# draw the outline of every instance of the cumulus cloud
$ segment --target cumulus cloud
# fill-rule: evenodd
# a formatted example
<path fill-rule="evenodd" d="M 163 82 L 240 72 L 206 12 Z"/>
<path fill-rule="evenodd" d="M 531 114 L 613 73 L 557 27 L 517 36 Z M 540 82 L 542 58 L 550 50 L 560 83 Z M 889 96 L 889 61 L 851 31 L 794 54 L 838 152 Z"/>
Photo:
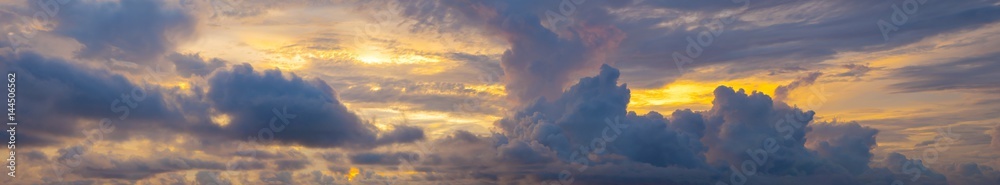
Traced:
<path fill-rule="evenodd" d="M 500 36 L 510 45 L 501 58 L 509 98 L 517 102 L 528 102 L 540 97 L 556 98 L 576 73 L 591 70 L 606 62 L 605 56 L 616 48 L 625 35 L 618 29 L 608 24 L 606 20 L 611 18 L 603 7 L 622 2 L 589 2 L 594 5 L 576 10 L 588 12 L 570 16 L 585 16 L 589 19 L 578 19 L 579 24 L 564 27 L 569 30 L 564 32 L 542 25 L 546 18 L 541 16 L 545 10 L 539 7 L 557 7 L 557 3 L 542 1 L 411 1 L 402 1 L 402 14 L 419 21 L 417 27 L 430 26 L 448 27 L 459 26 L 472 26 Z"/>
<path fill-rule="evenodd" d="M 815 150 L 818 155 L 840 165 L 853 174 L 859 174 L 869 169 L 868 164 L 873 155 L 871 151 L 876 145 L 876 137 L 878 130 L 862 126 L 856 122 L 842 123 L 833 122 L 831 123 L 814 124 L 806 139 L 806 145 Z"/>
<path fill-rule="evenodd" d="M 281 143 L 297 144 L 312 147 L 335 147 L 368 148 L 383 144 L 412 142 L 423 138 L 422 130 L 411 127 L 397 127 L 397 130 L 379 135 L 377 130 L 370 124 L 362 121 L 359 117 L 349 110 L 338 100 L 334 91 L 325 81 L 317 79 L 305 80 L 292 73 L 288 79 L 281 71 L 275 70 L 256 71 L 248 64 L 234 65 L 230 70 L 217 71 L 209 80 L 210 87 L 206 95 L 215 109 L 232 117 L 230 124 L 223 126 L 231 138 L 240 139 L 250 136 L 258 136 L 261 129 L 270 129 L 273 134 L 273 139 Z"/>
<path fill-rule="evenodd" d="M 461 131 L 432 142 L 436 146 L 462 149 L 417 153 L 416 168 L 447 174 L 439 176 L 423 176 L 424 180 L 439 180 L 458 181 L 476 179 L 493 182 L 536 183 L 559 180 L 561 172 L 566 169 L 577 184 L 639 183 L 712 184 L 719 182 L 730 183 L 730 176 L 742 175 L 755 183 L 778 184 L 890 184 L 897 180 L 908 184 L 950 184 L 967 182 L 981 184 L 994 177 L 979 175 L 968 165 L 964 176 L 958 176 L 950 170 L 935 171 L 920 162 L 894 152 L 883 162 L 871 162 L 879 131 L 856 122 L 834 122 L 812 123 L 814 114 L 773 100 L 761 92 L 747 92 L 722 86 L 716 89 L 712 109 L 705 111 L 678 110 L 668 116 L 653 111 L 642 115 L 627 110 L 629 91 L 626 85 L 617 83 L 619 71 L 604 65 L 599 75 L 582 79 L 554 100 L 541 99 L 519 109 L 515 113 L 496 122 L 498 132 L 488 136 L 480 136 Z M 748 175 L 745 165 L 754 165 L 754 175 Z M 988 168 L 974 167 L 980 171 L 994 173 Z M 913 176 L 918 171 L 922 176 Z"/>

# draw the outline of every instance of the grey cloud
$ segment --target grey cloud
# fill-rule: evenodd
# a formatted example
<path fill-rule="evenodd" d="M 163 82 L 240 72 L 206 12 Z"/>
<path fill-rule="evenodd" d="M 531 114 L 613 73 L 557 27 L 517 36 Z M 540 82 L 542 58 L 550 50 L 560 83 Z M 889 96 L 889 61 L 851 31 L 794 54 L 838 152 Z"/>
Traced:
<path fill-rule="evenodd" d="M 419 159 L 419 155 L 415 153 L 406 152 L 386 153 L 369 153 L 368 152 L 364 153 L 353 154 L 349 158 L 352 164 L 373 165 L 396 165 L 400 164 L 404 160 L 415 160 Z"/>
<path fill-rule="evenodd" d="M 73 64 L 66 60 L 45 57 L 33 52 L 21 52 L 14 54 L 0 55 L 4 68 L 16 72 L 19 81 L 17 85 L 21 101 L 33 102 L 33 106 L 25 106 L 20 109 L 22 119 L 37 122 L 31 127 L 33 134 L 22 136 L 21 141 L 39 146 L 58 144 L 68 137 L 82 136 L 81 130 L 97 128 L 100 119 L 108 118 L 118 130 L 105 138 L 117 140 L 123 139 L 133 131 L 141 131 L 148 128 L 165 128 L 182 130 L 198 125 L 177 119 L 183 117 L 181 111 L 167 103 L 167 98 L 162 89 L 133 83 L 124 76 L 111 73 L 107 71 Z M 152 124 L 117 124 L 126 120 L 130 122 L 143 122 Z M 163 126 L 168 122 L 174 124 L 169 127 Z"/>
<path fill-rule="evenodd" d="M 940 170 L 947 178 L 949 184 L 957 184 L 980 185 L 995 184 L 1000 183 L 1000 171 L 988 166 L 975 163 L 965 163 L 961 164 L 956 164 L 948 165 Z"/>
<path fill-rule="evenodd" d="M 854 174 L 860 174 L 869 169 L 868 164 L 873 155 L 871 151 L 876 145 L 875 137 L 878 133 L 878 130 L 862 126 L 856 122 L 846 123 L 831 122 L 833 123 L 827 123 L 813 124 L 809 133 L 806 138 L 807 144 L 812 149 L 816 151 L 819 156 L 830 160 L 834 163 L 839 164 L 847 170 Z"/>
<path fill-rule="evenodd" d="M 994 72 L 1000 69 L 1000 63 L 996 62 L 1000 59 L 1000 53 L 993 53 L 988 55 L 979 57 L 963 59 L 936 64 L 909 66 L 897 69 L 893 71 L 893 76 L 904 79 L 904 82 L 896 83 L 890 86 L 898 92 L 916 92 L 931 91 L 954 90 L 967 90 L 991 92 L 1000 92 L 1000 73 Z"/>
<path fill-rule="evenodd" d="M 795 80 L 787 85 L 783 85 L 779 86 L 775 89 L 774 96 L 776 101 L 782 101 L 786 99 L 791 91 L 800 87 L 808 86 L 813 84 L 823 73 L 817 72 L 812 72 Z"/>
<path fill-rule="evenodd" d="M 992 146 L 998 148 L 996 149 L 1000 149 L 1000 124 L 997 124 L 994 128 L 989 131 L 990 136 L 992 137 L 991 140 L 991 144 Z"/>
<path fill-rule="evenodd" d="M 892 5 L 902 6 L 902 1 L 750 1 L 750 9 L 736 15 L 737 20 L 724 26 L 720 35 L 714 37 L 710 45 L 702 47 L 703 51 L 692 63 L 683 65 L 683 69 L 695 69 L 708 66 L 723 67 L 731 73 L 743 76 L 757 74 L 756 71 L 773 69 L 788 66 L 809 66 L 833 57 L 837 53 L 863 50 L 867 52 L 886 50 L 912 43 L 940 34 L 977 28 L 996 22 L 1000 17 L 997 5 L 983 1 L 929 1 L 919 6 L 919 11 L 908 17 L 908 21 L 897 31 L 889 33 L 889 41 L 884 40 L 876 24 L 879 19 L 889 20 L 889 16 L 893 13 Z M 619 66 L 626 70 L 652 70 L 660 72 L 655 75 L 635 77 L 654 80 L 665 77 L 662 73 L 678 73 L 677 66 L 672 57 L 674 51 L 684 54 L 689 45 L 688 37 L 695 38 L 703 31 L 711 31 L 707 23 L 715 20 L 710 16 L 722 16 L 721 12 L 710 10 L 689 10 L 662 16 L 654 16 L 638 19 L 622 19 L 615 25 L 629 36 L 621 43 L 621 49 L 615 54 Z M 697 21 L 676 26 L 661 26 L 664 22 L 677 21 L 677 17 L 685 17 L 696 16 Z M 785 17 L 780 16 L 787 11 L 796 12 Z M 685 28 L 700 26 L 692 31 Z M 775 23 L 769 21 L 787 20 Z M 751 19 L 749 15 L 759 16 Z M 820 14 L 814 10 L 822 10 Z M 824 12 L 838 12 L 830 14 Z M 764 22 L 750 22 L 756 20 Z"/>
<path fill-rule="evenodd" d="M 193 54 L 186 54 L 174 53 L 165 57 L 169 60 L 173 61 L 175 67 L 175 71 L 182 76 L 186 77 L 197 76 L 205 76 L 211 73 L 216 69 L 221 68 L 226 66 L 226 62 L 218 58 L 214 58 L 206 60 L 201 58 L 200 54 L 197 53 Z"/>
<path fill-rule="evenodd" d="M 868 74 L 870 71 L 882 69 L 882 67 L 872 67 L 868 64 L 846 64 L 841 66 L 842 67 L 848 70 L 848 71 L 841 73 L 836 74 L 836 76 L 849 77 L 854 77 L 859 78 L 864 76 Z"/>
<path fill-rule="evenodd" d="M 417 26 L 467 26 L 458 24 L 468 24 L 499 35 L 511 45 L 500 59 L 507 82 L 507 90 L 511 99 L 524 104 L 540 97 L 556 98 L 575 73 L 593 69 L 606 62 L 603 59 L 605 54 L 613 50 L 624 37 L 621 31 L 599 20 L 608 15 L 600 6 L 587 6 L 587 14 L 576 14 L 589 16 L 587 23 L 570 27 L 572 34 L 562 35 L 543 26 L 541 14 L 546 4 L 556 8 L 557 3 L 541 1 L 452 1 L 440 2 L 415 1 L 411 2 L 402 2 L 402 14 L 418 21 Z M 593 2 L 591 4 L 612 4 L 614 3 Z M 463 16 L 446 16 L 450 14 Z"/>
<path fill-rule="evenodd" d="M 271 128 L 274 134 L 274 140 L 283 143 L 290 143 L 313 147 L 331 147 L 370 148 L 377 145 L 401 142 L 410 142 L 422 136 L 422 131 L 406 127 L 401 130 L 383 134 L 382 138 L 377 138 L 377 132 L 372 125 L 362 122 L 354 113 L 349 111 L 337 98 L 331 87 L 321 80 L 305 80 L 292 73 L 288 79 L 279 70 L 268 70 L 258 73 L 248 64 L 234 66 L 229 70 L 218 71 L 209 79 L 210 87 L 207 96 L 216 109 L 232 116 L 232 124 L 225 127 L 230 137 L 237 139 L 249 136 L 256 136 L 261 129 Z M 267 120 L 271 120 L 277 125 L 271 126 Z M 278 123 L 282 128 L 278 129 Z"/>
<path fill-rule="evenodd" d="M 765 94 L 722 87 L 716 89 L 712 109 L 705 111 L 677 110 L 669 119 L 654 111 L 643 115 L 625 111 L 629 94 L 625 85 L 617 85 L 618 71 L 605 65 L 599 75 L 582 79 L 556 99 L 550 101 L 542 99 L 524 107 L 515 114 L 495 123 L 501 132 L 491 138 L 491 142 L 459 142 L 464 140 L 479 141 L 486 138 L 473 139 L 460 132 L 439 142 L 448 146 L 465 143 L 461 146 L 492 145 L 497 155 L 487 160 L 457 160 L 449 153 L 435 153 L 447 162 L 440 164 L 478 172 L 465 177 L 448 177 L 460 179 L 469 178 L 505 183 L 509 179 L 519 179 L 534 182 L 557 180 L 559 170 L 574 169 L 582 164 L 596 170 L 572 174 L 581 183 L 604 183 L 617 182 L 698 184 L 713 183 L 717 180 L 725 182 L 737 171 L 730 171 L 729 166 L 740 166 L 745 161 L 753 161 L 754 157 L 746 152 L 762 148 L 766 140 L 772 140 L 779 149 L 773 153 L 767 152 L 767 159 L 758 166 L 753 181 L 772 184 L 794 184 L 819 180 L 824 184 L 890 183 L 894 179 L 908 178 L 900 165 L 910 160 L 901 155 L 889 160 L 892 164 L 885 167 L 870 168 L 872 151 L 878 131 L 853 122 L 812 124 L 814 112 L 801 110 L 773 100 Z M 613 142 L 607 143 L 606 151 L 583 159 L 571 157 L 577 150 L 590 151 L 592 139 L 605 137 L 601 132 L 607 125 L 605 118 L 617 119 L 626 126 Z M 638 165 L 660 173 L 608 173 L 612 171 L 633 171 Z M 927 182 L 944 182 L 943 176 L 928 170 Z M 507 171 L 490 168 L 474 168 L 481 165 L 505 166 L 519 170 Z M 537 174 L 525 177 L 518 173 Z M 668 174 L 686 174 L 692 177 Z"/>
<path fill-rule="evenodd" d="M 284 171 L 288 170 L 289 171 L 293 171 L 303 169 L 307 167 L 307 166 L 312 163 L 306 159 L 285 159 L 283 160 L 276 160 L 273 162 L 276 166 L 278 171 L 279 170 Z"/>
<path fill-rule="evenodd" d="M 78 57 L 99 59 L 112 58 L 139 63 L 149 63 L 158 61 L 163 56 L 174 50 L 176 46 L 195 37 L 197 33 L 197 18 L 182 9 L 168 8 L 162 0 L 142 0 L 138 1 L 77 1 L 64 6 L 59 6 L 60 12 L 56 14 L 55 21 L 59 22 L 52 32 L 72 38 L 85 46 L 77 53 Z"/>

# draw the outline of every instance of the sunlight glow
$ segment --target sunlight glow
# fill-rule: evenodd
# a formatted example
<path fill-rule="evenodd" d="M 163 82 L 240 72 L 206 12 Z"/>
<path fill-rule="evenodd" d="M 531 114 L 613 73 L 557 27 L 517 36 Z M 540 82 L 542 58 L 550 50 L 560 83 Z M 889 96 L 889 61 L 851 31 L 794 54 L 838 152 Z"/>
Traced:
<path fill-rule="evenodd" d="M 272 65 L 273 65 L 278 68 L 284 70 L 294 70 L 302 68 L 307 62 L 308 61 L 299 54 L 297 54 L 290 58 L 284 58 L 284 57 L 276 59 Z"/>
<path fill-rule="evenodd" d="M 632 89 L 629 105 L 629 109 L 641 112 L 653 110 L 660 111 L 672 111 L 676 108 L 685 107 L 689 107 L 697 105 L 704 106 L 711 106 L 714 95 L 713 96 L 714 89 L 722 85 L 732 87 L 735 89 L 744 89 L 748 94 L 754 91 L 762 92 L 769 95 L 773 95 L 774 89 L 781 83 L 750 79 L 740 79 L 740 80 L 717 82 L 677 81 L 656 89 Z"/>
<path fill-rule="evenodd" d="M 351 167 L 348 174 L 347 175 L 348 181 L 352 181 L 360 174 L 360 170 L 359 169 L 355 167 Z"/>
<path fill-rule="evenodd" d="M 231 117 L 225 114 L 217 114 L 219 115 L 215 115 L 211 116 L 211 121 L 216 124 L 220 126 L 224 126 L 228 125 L 231 121 Z"/>

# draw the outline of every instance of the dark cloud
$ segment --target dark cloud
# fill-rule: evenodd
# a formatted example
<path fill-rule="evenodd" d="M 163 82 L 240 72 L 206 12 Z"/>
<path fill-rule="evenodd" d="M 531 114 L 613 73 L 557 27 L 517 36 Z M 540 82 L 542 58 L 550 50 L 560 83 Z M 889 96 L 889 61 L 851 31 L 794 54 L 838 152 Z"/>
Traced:
<path fill-rule="evenodd" d="M 862 126 L 856 122 L 846 123 L 840 123 L 835 122 L 831 123 L 813 124 L 809 133 L 806 139 L 806 145 L 815 151 L 820 157 L 825 158 L 834 163 L 839 164 L 847 170 L 854 174 L 860 174 L 869 169 L 869 162 L 873 155 L 871 151 L 876 145 L 876 137 L 878 130 Z"/>
<path fill-rule="evenodd" d="M 198 171 L 196 174 L 195 182 L 198 184 L 211 184 L 228 185 L 233 183 L 228 179 L 223 178 L 220 171 Z"/>
<path fill-rule="evenodd" d="M 85 46 L 76 55 L 85 58 L 103 59 L 111 58 L 139 63 L 149 63 L 158 61 L 160 57 L 172 52 L 177 45 L 195 37 L 197 30 L 197 19 L 183 9 L 170 8 L 165 2 L 158 0 L 141 0 L 139 1 L 81 1 L 62 6 L 54 19 L 58 23 L 52 32 L 72 38 Z"/>
<path fill-rule="evenodd" d="M 1000 92 L 1000 73 L 994 72 L 1000 69 L 1000 63 L 996 62 L 1000 59 L 1000 53 L 994 53 L 986 56 L 956 60 L 937 64 L 909 66 L 897 69 L 893 71 L 893 76 L 904 79 L 904 82 L 896 83 L 889 86 L 900 92 L 917 92 L 930 91 L 953 90 L 964 90 L 994 92 Z"/>
<path fill-rule="evenodd" d="M 352 164 L 369 165 L 397 165 L 406 160 L 419 160 L 419 155 L 415 153 L 406 152 L 386 153 L 369 153 L 367 152 L 365 153 L 352 154 L 349 159 Z"/>
<path fill-rule="evenodd" d="M 275 160 L 274 163 L 278 170 L 287 171 L 285 170 L 292 171 L 303 169 L 307 167 L 307 166 L 312 163 L 308 160 L 306 159 L 287 159 L 283 160 Z"/>
<path fill-rule="evenodd" d="M 176 73 L 180 75 L 185 77 L 198 76 L 206 76 L 212 72 L 216 69 L 221 68 L 226 66 L 226 62 L 218 58 L 214 58 L 206 60 L 201 57 L 198 53 L 192 54 L 184 54 L 174 53 L 167 56 L 166 58 L 174 63 Z"/>
<path fill-rule="evenodd" d="M 4 68 L 17 73 L 18 101 L 31 102 L 31 106 L 21 106 L 19 117 L 24 120 L 32 120 L 33 125 L 27 128 L 34 134 L 19 136 L 19 141 L 36 146 L 45 146 L 59 143 L 68 137 L 82 136 L 84 131 L 99 128 L 100 119 L 109 119 L 117 130 L 111 135 L 102 137 L 99 139 L 122 139 L 132 131 L 140 131 L 153 128 L 170 128 L 182 130 L 196 124 L 180 121 L 181 112 L 165 103 L 167 96 L 158 88 L 133 83 L 126 77 L 103 70 L 74 64 L 61 59 L 45 57 L 33 52 L 21 52 L 14 54 L 0 55 Z M 150 123 L 155 124 L 119 124 L 124 121 Z M 159 123 L 172 122 L 172 127 L 162 127 Z"/>
<path fill-rule="evenodd" d="M 452 169 L 432 168 L 471 176 L 451 176 L 449 180 L 470 178 L 496 182 L 535 183 L 558 180 L 560 170 L 570 170 L 577 183 L 590 184 L 623 183 L 650 184 L 712 184 L 716 182 L 729 182 L 731 174 L 746 174 L 744 165 L 752 164 L 755 173 L 749 179 L 755 183 L 776 184 L 799 184 L 803 183 L 836 184 L 888 184 L 896 180 L 909 180 L 908 171 L 918 162 L 910 160 L 901 155 L 892 157 L 883 166 L 871 167 L 872 151 L 878 131 L 855 122 L 843 123 L 812 123 L 814 113 L 773 101 L 769 96 L 759 92 L 747 92 L 722 86 L 716 89 L 712 109 L 705 111 L 677 110 L 668 118 L 654 111 L 643 115 L 625 111 L 629 95 L 627 87 L 617 83 L 619 72 L 605 65 L 599 75 L 582 79 L 556 99 L 550 101 L 542 99 L 524 107 L 514 114 L 495 123 L 501 131 L 492 137 L 479 137 L 459 132 L 436 143 L 441 146 L 463 146 L 457 148 L 485 147 L 494 148 L 477 151 L 497 152 L 495 156 L 487 156 L 486 160 L 470 160 L 452 153 L 461 151 L 436 152 L 431 155 L 445 160 L 434 165 L 451 166 Z M 944 176 L 922 167 L 925 175 L 918 184 L 943 184 Z M 605 140 L 606 146 L 595 144 Z M 496 168 L 475 168 L 483 165 Z"/>
<path fill-rule="evenodd" d="M 997 170 L 989 166 L 976 164 L 977 163 L 965 163 L 961 164 L 956 164 L 948 165 L 940 170 L 946 176 L 949 184 L 962 184 L 977 185 L 996 184 L 1000 183 L 1000 171 Z"/>
<path fill-rule="evenodd" d="M 762 70 L 768 70 L 791 66 L 810 66 L 834 57 L 838 53 L 854 51 L 870 52 L 892 49 L 940 34 L 983 27 L 1000 19 L 999 7 L 988 1 L 937 2 L 927 1 L 896 31 L 888 33 L 889 40 L 885 40 L 876 23 L 881 19 L 888 21 L 893 13 L 893 5 L 901 7 L 904 1 L 802 1 L 766 0 L 762 1 L 749 1 L 749 9 L 739 9 L 742 3 L 725 1 L 660 3 L 648 1 L 642 2 L 648 4 L 661 4 L 665 8 L 679 11 L 665 13 L 657 7 L 628 6 L 628 13 L 619 13 L 615 26 L 629 36 L 620 45 L 620 50 L 612 56 L 623 70 L 651 70 L 659 72 L 644 76 L 632 77 L 647 80 L 661 79 L 668 74 L 678 73 L 677 65 L 672 57 L 674 51 L 684 54 L 689 45 L 688 38 L 696 38 L 704 31 L 720 31 L 691 63 L 681 65 L 684 70 L 711 66 L 722 67 L 724 71 L 741 76 L 753 75 Z M 737 11 L 734 22 L 722 25 L 708 23 L 725 16 L 725 11 Z M 694 9 L 679 4 L 726 5 Z M 657 16 L 637 16 L 632 14 L 651 14 Z M 838 13 L 834 14 L 814 13 L 818 11 Z M 693 16 L 695 21 L 683 21 Z"/>
<path fill-rule="evenodd" d="M 422 128 L 418 127 L 409 126 L 403 125 L 396 125 L 393 130 L 385 133 L 377 139 L 376 143 L 380 145 L 398 143 L 409 143 L 424 139 L 425 137 L 424 133 Z"/>
<path fill-rule="evenodd" d="M 848 71 L 841 73 L 836 74 L 836 76 L 847 77 L 852 77 L 859 78 L 864 76 L 868 74 L 870 71 L 882 69 L 881 67 L 872 67 L 868 64 L 846 64 L 841 66 L 842 67 L 848 70 Z"/>
<path fill-rule="evenodd" d="M 231 70 L 218 71 L 209 79 L 210 89 L 206 95 L 214 108 L 232 117 L 231 124 L 224 127 L 232 138 L 240 139 L 250 136 L 257 136 L 262 129 L 269 129 L 273 134 L 273 139 L 281 143 L 290 143 L 313 147 L 334 147 L 367 148 L 382 144 L 411 142 L 423 138 L 422 130 L 410 127 L 396 127 L 400 129 L 376 137 L 378 133 L 372 125 L 365 123 L 340 103 L 331 87 L 321 80 L 305 80 L 292 73 L 288 79 L 280 70 L 270 70 L 257 72 L 248 64 L 234 65 Z M 259 137 L 270 137 L 265 135 Z"/>
<path fill-rule="evenodd" d="M 80 169 L 75 169 L 70 171 L 83 177 L 96 178 L 127 179 L 135 180 L 147 178 L 155 174 L 178 171 L 203 169 L 210 170 L 221 170 L 226 169 L 225 165 L 221 162 L 208 161 L 183 157 L 171 157 L 140 159 L 135 158 L 123 159 L 118 159 L 112 156 L 94 156 L 88 155 L 84 163 L 80 165 Z M 97 161 L 108 161 L 108 163 L 102 163 Z"/>

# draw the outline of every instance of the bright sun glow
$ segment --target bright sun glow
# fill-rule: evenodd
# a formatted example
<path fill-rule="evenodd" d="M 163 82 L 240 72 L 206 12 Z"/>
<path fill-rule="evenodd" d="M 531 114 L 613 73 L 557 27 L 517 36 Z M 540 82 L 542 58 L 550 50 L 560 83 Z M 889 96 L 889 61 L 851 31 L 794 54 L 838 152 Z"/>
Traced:
<path fill-rule="evenodd" d="M 348 181 L 352 181 L 360 174 L 360 170 L 359 169 L 355 167 L 351 167 L 348 174 L 347 175 Z"/>
<path fill-rule="evenodd" d="M 629 109 L 641 112 L 652 110 L 663 111 L 672 111 L 673 108 L 688 107 L 695 105 L 702 105 L 706 106 L 711 105 L 713 98 L 713 90 L 721 85 L 725 85 L 737 89 L 744 89 L 748 94 L 753 91 L 759 91 L 768 94 L 773 94 L 773 90 L 779 85 L 775 82 L 770 82 L 751 79 L 743 79 L 733 81 L 715 82 L 678 81 L 668 84 L 661 88 L 653 89 L 632 89 L 630 98 Z"/>

